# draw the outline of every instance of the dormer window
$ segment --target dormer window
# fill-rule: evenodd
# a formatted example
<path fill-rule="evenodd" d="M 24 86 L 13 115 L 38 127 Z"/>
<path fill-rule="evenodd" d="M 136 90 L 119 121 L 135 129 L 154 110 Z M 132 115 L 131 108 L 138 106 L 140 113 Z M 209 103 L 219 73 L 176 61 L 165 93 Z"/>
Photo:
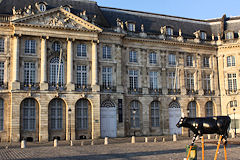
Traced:
<path fill-rule="evenodd" d="M 226 38 L 227 40 L 234 39 L 234 35 L 232 31 L 230 31 L 226 33 Z"/>
<path fill-rule="evenodd" d="M 46 5 L 44 3 L 40 3 L 39 6 L 39 11 L 41 12 L 45 12 L 46 10 Z"/>
<path fill-rule="evenodd" d="M 173 28 L 171 27 L 166 27 L 166 35 L 171 36 L 173 35 Z"/>
<path fill-rule="evenodd" d="M 70 12 L 70 7 L 69 6 L 65 6 L 62 8 L 68 12 Z"/>
<path fill-rule="evenodd" d="M 200 39 L 202 40 L 206 40 L 207 36 L 206 32 L 202 31 L 200 31 Z"/>
<path fill-rule="evenodd" d="M 133 23 L 128 23 L 128 25 L 127 26 L 129 31 L 134 32 L 135 32 L 135 24 Z"/>

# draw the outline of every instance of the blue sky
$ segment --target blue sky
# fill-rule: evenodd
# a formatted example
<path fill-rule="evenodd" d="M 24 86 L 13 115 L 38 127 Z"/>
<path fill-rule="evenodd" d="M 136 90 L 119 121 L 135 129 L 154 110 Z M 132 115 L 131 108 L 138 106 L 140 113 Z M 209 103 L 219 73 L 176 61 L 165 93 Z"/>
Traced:
<path fill-rule="evenodd" d="M 98 4 L 98 5 L 102 6 L 118 8 L 134 10 L 141 11 L 150 12 L 175 16 L 176 16 L 199 19 L 208 19 L 222 17 L 223 14 L 225 14 L 229 17 L 230 16 L 240 16 L 240 0 L 95 0 Z"/>

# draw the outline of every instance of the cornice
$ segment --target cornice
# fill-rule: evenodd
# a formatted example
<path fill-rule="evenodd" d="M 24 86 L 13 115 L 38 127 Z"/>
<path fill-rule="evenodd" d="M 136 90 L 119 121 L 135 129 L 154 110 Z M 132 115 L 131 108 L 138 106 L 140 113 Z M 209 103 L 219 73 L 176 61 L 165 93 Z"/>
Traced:
<path fill-rule="evenodd" d="M 122 33 L 108 32 L 102 32 L 101 35 L 108 35 L 112 36 L 123 37 L 127 35 L 123 33 Z"/>
<path fill-rule="evenodd" d="M 219 46 L 218 47 L 219 50 L 228 49 L 236 48 L 240 48 L 240 44 L 233 44 L 229 45 Z"/>
<path fill-rule="evenodd" d="M 217 48 L 217 46 L 209 45 L 200 44 L 196 44 L 184 42 L 171 41 L 167 40 L 150 39 L 142 38 L 128 37 L 124 37 L 125 40 L 131 40 L 140 42 L 144 42 L 159 43 L 171 45 L 175 45 L 188 47 L 203 48 L 214 50 L 218 49 Z"/>

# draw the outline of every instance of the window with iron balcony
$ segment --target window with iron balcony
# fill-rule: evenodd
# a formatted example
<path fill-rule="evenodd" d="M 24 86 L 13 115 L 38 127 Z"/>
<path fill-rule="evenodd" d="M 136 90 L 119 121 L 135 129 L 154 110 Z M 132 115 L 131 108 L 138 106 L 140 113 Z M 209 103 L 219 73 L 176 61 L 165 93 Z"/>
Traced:
<path fill-rule="evenodd" d="M 204 56 L 203 59 L 203 67 L 209 67 L 209 59 L 211 59 L 207 56 Z"/>
<path fill-rule="evenodd" d="M 194 67 L 193 66 L 193 56 L 189 55 L 186 57 L 186 66 Z"/>
<path fill-rule="evenodd" d="M 236 73 L 231 73 L 233 74 L 227 74 L 228 82 L 228 90 L 231 94 L 231 92 L 236 92 L 237 90 L 237 82 Z"/>
<path fill-rule="evenodd" d="M 60 42 L 56 41 L 54 43 L 53 41 L 52 47 L 53 51 L 58 52 L 60 52 L 61 46 Z"/>

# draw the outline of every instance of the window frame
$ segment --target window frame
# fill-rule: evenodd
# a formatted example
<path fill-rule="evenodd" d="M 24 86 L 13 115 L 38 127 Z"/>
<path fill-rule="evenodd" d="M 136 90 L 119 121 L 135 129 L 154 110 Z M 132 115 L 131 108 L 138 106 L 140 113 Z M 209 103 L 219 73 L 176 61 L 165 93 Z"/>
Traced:
<path fill-rule="evenodd" d="M 28 61 L 24 62 L 24 84 L 29 84 L 27 85 L 31 84 L 32 85 L 36 83 L 36 63 L 34 62 L 26 62 Z"/>
<path fill-rule="evenodd" d="M 186 66 L 190 67 L 194 67 L 193 66 L 194 57 L 191 55 L 187 55 L 186 58 Z"/>
<path fill-rule="evenodd" d="M 138 89 L 138 70 L 129 70 L 129 88 L 134 89 Z"/>
<path fill-rule="evenodd" d="M 136 28 L 135 23 L 131 22 L 128 22 L 127 26 L 128 30 L 128 31 L 133 32 L 135 32 L 135 28 L 136 30 L 135 26 Z"/>
<path fill-rule="evenodd" d="M 205 113 L 206 117 L 212 117 L 214 114 L 213 102 L 212 101 L 208 101 L 205 105 Z"/>
<path fill-rule="evenodd" d="M 200 31 L 200 39 L 202 40 L 206 40 L 207 38 L 207 33 L 204 31 Z"/>
<path fill-rule="evenodd" d="M 140 105 L 139 101 L 134 100 L 134 102 L 133 100 L 130 104 L 130 121 L 131 121 L 130 125 L 131 129 L 136 129 L 140 128 Z M 133 113 L 134 109 L 136 113 L 134 115 Z"/>
<path fill-rule="evenodd" d="M 152 89 L 158 89 L 158 72 L 156 71 L 150 71 L 149 76 L 149 81 L 151 90 Z"/>
<path fill-rule="evenodd" d="M 175 66 L 176 64 L 176 54 L 171 53 L 169 54 L 168 55 L 168 65 L 171 66 Z"/>
<path fill-rule="evenodd" d="M 132 63 L 138 63 L 137 51 L 132 50 L 130 51 L 129 52 L 129 62 Z"/>
<path fill-rule="evenodd" d="M 112 50 L 111 46 L 107 45 L 103 45 L 102 48 L 102 59 L 111 59 L 112 57 Z"/>
<path fill-rule="evenodd" d="M 58 41 L 54 41 L 52 44 L 52 50 L 55 52 L 60 52 L 61 48 L 61 43 Z"/>
<path fill-rule="evenodd" d="M 105 87 L 112 87 L 113 83 L 112 78 L 112 67 L 104 66 L 102 68 L 102 85 Z"/>
<path fill-rule="evenodd" d="M 167 26 L 166 29 L 166 35 L 169 36 L 173 36 L 173 28 L 169 26 Z"/>
<path fill-rule="evenodd" d="M 39 3 L 38 5 L 40 13 L 41 12 L 45 12 L 46 10 L 46 5 L 43 3 Z"/>
<path fill-rule="evenodd" d="M 211 88 L 211 74 L 206 74 L 204 75 L 203 84 L 203 88 L 206 90 L 211 90 L 212 86 Z"/>
<path fill-rule="evenodd" d="M 236 75 L 238 74 L 234 73 L 229 73 L 227 74 L 228 86 L 228 90 L 231 91 L 235 91 L 233 92 L 237 91 L 237 87 L 238 89 L 237 84 L 237 76 Z"/>
<path fill-rule="evenodd" d="M 186 79 L 185 77 L 186 83 L 186 89 L 193 90 L 194 90 L 195 85 L 194 82 L 195 78 L 194 80 L 194 73 L 187 72 L 186 75 Z"/>
<path fill-rule="evenodd" d="M 234 38 L 234 32 L 233 31 L 230 31 L 226 32 L 225 36 L 226 38 L 224 39 L 229 40 L 233 40 Z"/>
<path fill-rule="evenodd" d="M 76 78 L 77 85 L 83 86 L 87 86 L 88 84 L 88 66 L 84 65 L 77 65 Z"/>
<path fill-rule="evenodd" d="M 22 110 L 23 114 L 22 117 L 23 115 L 22 121 L 23 119 L 23 130 L 28 131 L 32 131 L 36 130 L 36 102 L 35 100 L 30 98 L 31 99 L 25 99 L 23 102 L 23 107 L 22 105 L 23 112 Z M 27 105 L 24 104 L 27 103 Z"/>
<path fill-rule="evenodd" d="M 1 97 L 0 99 L 0 131 L 1 133 L 4 129 L 4 101 Z"/>
<path fill-rule="evenodd" d="M 63 128 L 63 101 L 60 99 L 53 99 L 55 100 L 51 101 L 50 110 L 51 122 L 50 127 L 51 125 L 51 130 L 62 130 Z M 54 109 L 54 114 L 53 112 Z"/>
<path fill-rule="evenodd" d="M 235 56 L 234 56 L 230 55 L 232 56 L 227 56 L 227 67 L 237 66 L 236 65 L 236 61 Z"/>
<path fill-rule="evenodd" d="M 151 127 L 160 127 L 160 102 L 158 101 L 152 101 L 151 104 Z"/>
<path fill-rule="evenodd" d="M 174 75 L 177 73 L 175 71 L 172 71 L 168 72 L 168 89 L 178 89 L 178 76 Z M 175 83 L 175 87 L 174 85 Z"/>
<path fill-rule="evenodd" d="M 157 64 L 157 54 L 155 52 L 151 52 L 150 54 L 149 52 L 149 64 Z"/>
<path fill-rule="evenodd" d="M 208 56 L 203 56 L 203 67 L 209 68 L 210 66 L 210 57 Z"/>
<path fill-rule="evenodd" d="M 5 68 L 5 62 L 1 61 L 0 62 L 0 85 L 3 84 L 4 84 L 4 80 Z"/>
<path fill-rule="evenodd" d="M 29 55 L 30 54 L 36 54 L 36 49 L 37 45 L 36 40 L 32 39 L 26 39 L 25 42 L 24 53 Z"/>
<path fill-rule="evenodd" d="M 50 67 L 49 76 L 49 83 L 51 84 L 55 84 L 57 85 L 58 72 L 59 60 L 61 60 L 57 57 L 53 57 L 50 61 L 49 63 Z M 59 81 L 58 83 L 61 85 L 65 84 L 64 83 L 64 64 L 62 59 L 60 65 Z"/>
<path fill-rule="evenodd" d="M 89 127 L 88 121 L 89 117 L 88 113 L 89 107 L 89 103 L 87 99 L 81 99 L 77 102 L 76 107 L 76 129 L 79 130 L 87 130 Z M 86 113 L 88 114 L 83 114 Z"/>
<path fill-rule="evenodd" d="M 78 45 L 77 43 L 77 57 L 79 57 L 83 58 L 87 57 L 87 45 L 83 43 L 79 43 Z"/>

